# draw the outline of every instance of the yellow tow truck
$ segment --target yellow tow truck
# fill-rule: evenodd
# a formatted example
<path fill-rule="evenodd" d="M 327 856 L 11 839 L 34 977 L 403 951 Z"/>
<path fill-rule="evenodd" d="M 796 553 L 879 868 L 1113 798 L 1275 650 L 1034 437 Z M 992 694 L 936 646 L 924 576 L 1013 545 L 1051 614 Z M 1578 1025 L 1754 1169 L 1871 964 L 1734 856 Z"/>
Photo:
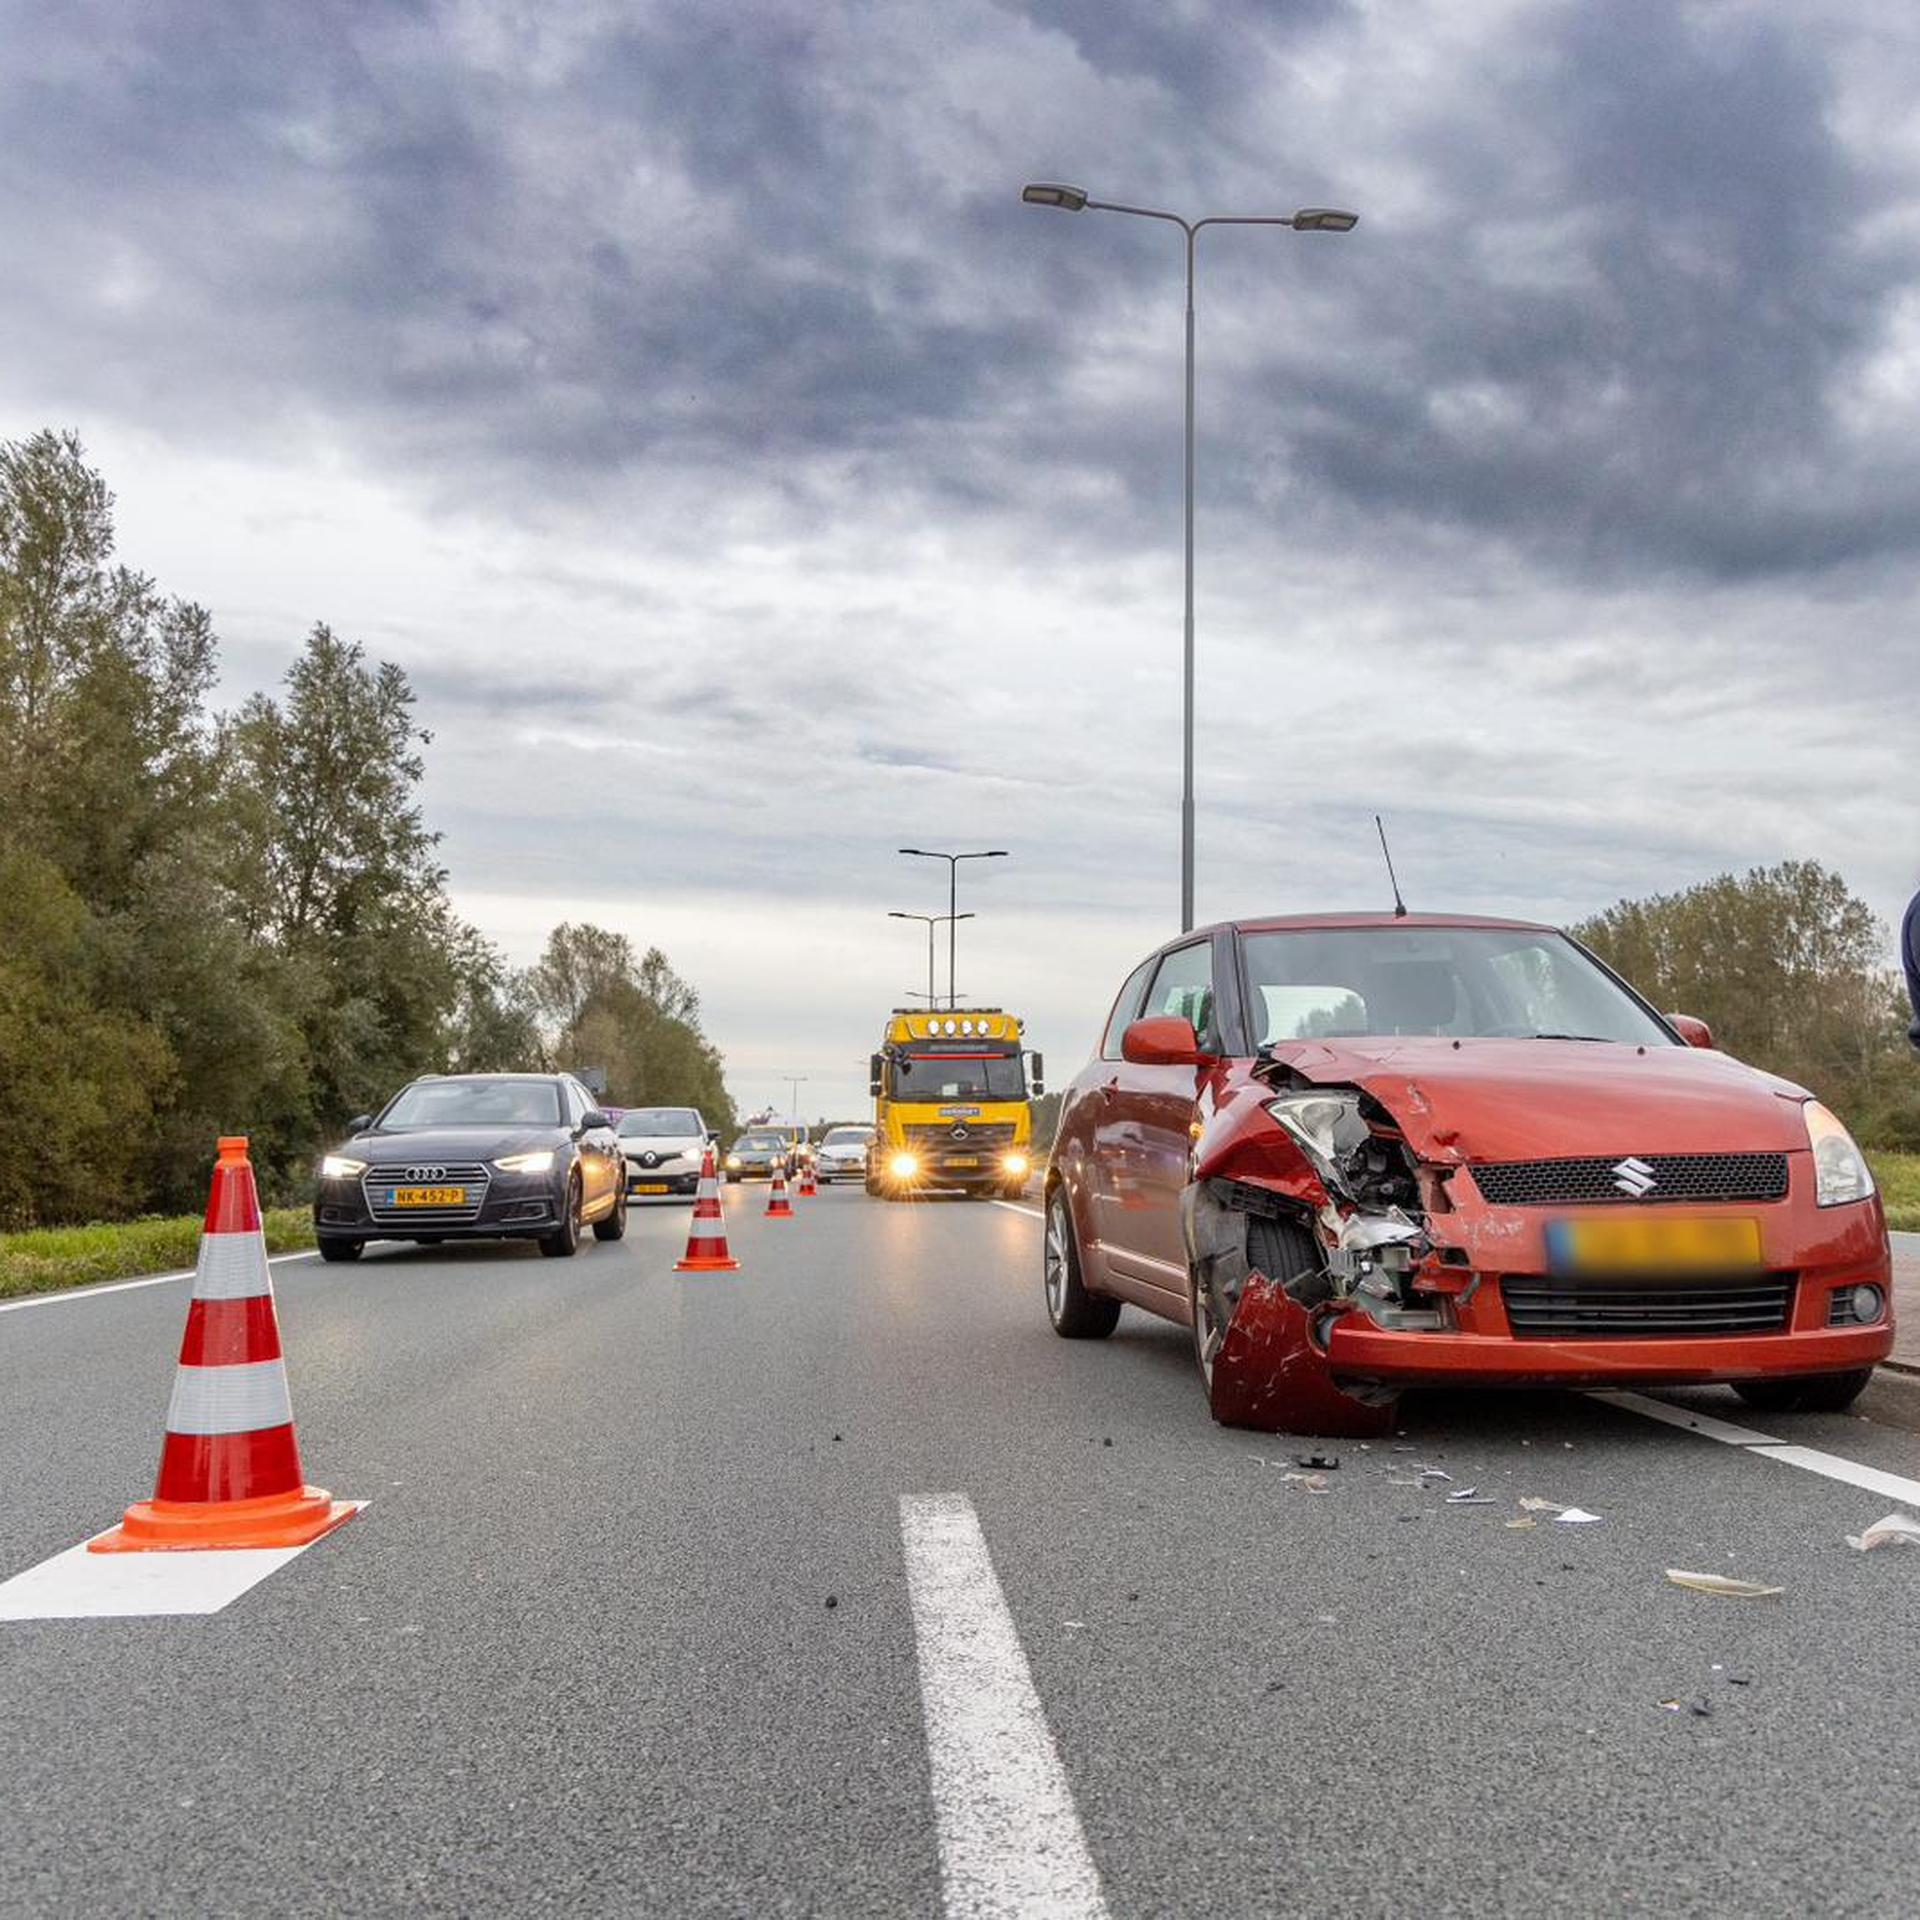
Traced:
<path fill-rule="evenodd" d="M 867 1192 L 897 1200 L 934 1188 L 959 1188 L 981 1197 L 1022 1193 L 1033 1166 L 1032 1100 L 1044 1094 L 1042 1057 L 1022 1049 L 1023 1022 L 1000 1008 L 895 1009 L 888 1021 L 881 1050 L 870 1059 L 870 1090 L 874 1098 L 876 1134 L 868 1163 Z"/>

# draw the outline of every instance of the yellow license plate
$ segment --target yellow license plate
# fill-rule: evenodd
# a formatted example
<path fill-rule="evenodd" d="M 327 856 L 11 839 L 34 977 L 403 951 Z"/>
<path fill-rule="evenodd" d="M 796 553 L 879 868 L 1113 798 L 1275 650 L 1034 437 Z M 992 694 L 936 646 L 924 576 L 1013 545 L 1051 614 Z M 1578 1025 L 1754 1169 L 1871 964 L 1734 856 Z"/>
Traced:
<path fill-rule="evenodd" d="M 459 1207 L 467 1204 L 467 1190 L 463 1187 L 400 1187 L 393 1191 L 391 1204 L 397 1207 Z"/>
<path fill-rule="evenodd" d="M 1758 1268 L 1762 1262 L 1760 1222 L 1750 1217 L 1726 1217 L 1639 1215 L 1569 1219 L 1550 1223 L 1547 1234 L 1550 1263 L 1556 1272 L 1726 1271 Z"/>
<path fill-rule="evenodd" d="M 663 1195 L 670 1191 L 669 1184 L 664 1182 L 644 1182 L 635 1184 L 631 1190 L 642 1195 Z"/>
<path fill-rule="evenodd" d="M 954 1168 L 974 1168 L 980 1164 L 977 1158 L 971 1157 L 953 1157 L 947 1161 L 947 1165 Z"/>

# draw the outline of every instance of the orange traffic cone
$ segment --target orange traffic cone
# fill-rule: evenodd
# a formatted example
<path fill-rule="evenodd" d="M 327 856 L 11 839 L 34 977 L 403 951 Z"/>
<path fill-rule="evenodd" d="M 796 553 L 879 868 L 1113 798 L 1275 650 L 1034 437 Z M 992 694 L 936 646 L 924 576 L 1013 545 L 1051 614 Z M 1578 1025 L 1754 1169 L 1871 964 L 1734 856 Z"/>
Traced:
<path fill-rule="evenodd" d="M 168 1412 L 154 1498 L 129 1507 L 120 1526 L 88 1543 L 94 1553 L 199 1548 L 274 1548 L 303 1546 L 350 1519 L 358 1508 L 304 1484 L 255 1185 L 245 1137 L 221 1138 L 183 1342 Z"/>
<path fill-rule="evenodd" d="M 797 1191 L 800 1198 L 808 1198 L 817 1197 L 818 1189 L 816 1184 L 813 1164 L 811 1160 L 802 1161 Z"/>
<path fill-rule="evenodd" d="M 788 1199 L 784 1167 L 776 1166 L 772 1172 L 769 1200 L 764 1217 L 770 1219 L 790 1219 L 795 1217 Z"/>
<path fill-rule="evenodd" d="M 675 1265 L 674 1271 L 724 1271 L 737 1269 L 740 1263 L 730 1255 L 723 1222 L 714 1151 L 710 1144 L 705 1150 L 685 1254 Z"/>

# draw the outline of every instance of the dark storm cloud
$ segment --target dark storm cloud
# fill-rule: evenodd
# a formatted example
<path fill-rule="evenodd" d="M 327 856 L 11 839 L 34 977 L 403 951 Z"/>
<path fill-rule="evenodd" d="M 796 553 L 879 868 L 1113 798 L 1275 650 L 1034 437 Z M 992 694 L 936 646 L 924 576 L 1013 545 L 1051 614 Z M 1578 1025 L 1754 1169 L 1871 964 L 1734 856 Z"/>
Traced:
<path fill-rule="evenodd" d="M 638 7 L 601 14 L 426 6 L 20 8 L 0 89 L 8 336 L 74 400 L 231 444 L 330 421 L 446 499 L 541 506 L 641 476 L 636 536 L 663 538 L 751 496 L 804 532 L 876 502 L 966 524 L 1105 488 L 1099 511 L 1063 516 L 1062 542 L 1090 555 L 1158 536 L 1176 489 L 1178 248 L 1166 230 L 1100 216 L 1037 215 L 1014 198 L 1028 172 L 1089 176 L 1106 193 L 1240 207 L 1283 179 L 1315 199 L 1370 175 L 1383 183 L 1350 241 L 1285 240 L 1281 256 L 1207 237 L 1204 488 L 1209 511 L 1366 550 L 1439 534 L 1512 543 L 1575 575 L 1654 566 L 1724 578 L 1813 569 L 1915 547 L 1920 515 L 1920 440 L 1899 413 L 1862 423 L 1847 407 L 1916 268 L 1910 245 L 1869 235 L 1911 183 L 1868 172 L 1835 131 L 1843 24 L 1641 1 L 1506 11 L 1439 73 L 1377 57 L 1396 30 L 1353 5 L 1173 7 L 1074 0 L 908 9 L 797 4 L 750 8 Z"/>

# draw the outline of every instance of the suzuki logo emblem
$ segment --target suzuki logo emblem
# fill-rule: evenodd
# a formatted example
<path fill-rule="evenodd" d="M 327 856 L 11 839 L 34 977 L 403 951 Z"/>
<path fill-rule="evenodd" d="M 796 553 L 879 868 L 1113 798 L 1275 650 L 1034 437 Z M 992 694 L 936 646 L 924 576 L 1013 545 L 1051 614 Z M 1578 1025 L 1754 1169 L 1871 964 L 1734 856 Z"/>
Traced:
<path fill-rule="evenodd" d="M 1630 1157 L 1612 1166 L 1615 1188 L 1626 1196 L 1637 1199 L 1645 1197 L 1657 1184 L 1657 1178 L 1651 1166 L 1637 1157 Z"/>

